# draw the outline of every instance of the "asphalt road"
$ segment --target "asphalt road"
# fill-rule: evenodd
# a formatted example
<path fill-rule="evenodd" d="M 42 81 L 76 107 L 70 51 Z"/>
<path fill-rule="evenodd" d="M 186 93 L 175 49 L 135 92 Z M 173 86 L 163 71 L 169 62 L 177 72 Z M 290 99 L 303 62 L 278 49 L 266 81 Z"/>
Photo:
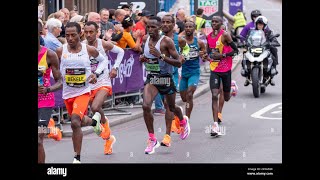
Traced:
<path fill-rule="evenodd" d="M 175 134 L 171 134 L 172 142 L 171 148 L 161 146 L 157 148 L 155 153 L 151 155 L 144 154 L 144 150 L 147 144 L 148 133 L 143 118 L 141 118 L 113 127 L 112 131 L 118 141 L 114 144 L 113 155 L 103 155 L 103 149 L 104 141 L 93 134 L 85 135 L 83 141 L 81 159 L 82 163 L 282 163 L 282 52 L 282 48 L 278 47 L 279 63 L 278 69 L 279 73 L 275 78 L 276 86 L 268 86 L 265 93 L 258 98 L 253 98 L 252 86 L 243 87 L 244 79 L 240 74 L 240 65 L 233 72 L 232 79 L 236 80 L 239 87 L 239 92 L 236 97 L 232 97 L 230 101 L 225 103 L 223 111 L 223 123 L 221 124 L 225 129 L 225 135 L 218 138 L 213 138 L 207 133 L 207 129 L 213 122 L 211 107 L 211 93 L 208 92 L 194 100 L 194 108 L 190 119 L 191 131 L 190 136 L 184 140 L 180 140 L 179 136 Z M 270 28 L 282 35 L 282 4 L 277 1 L 251 0 L 244 0 L 248 16 L 253 9 L 260 9 L 270 22 Z M 71 138 L 67 137 L 58 142 L 46 139 L 44 143 L 46 154 L 46 163 L 72 163 L 73 159 L 73 148 Z M 156 131 L 156 136 L 160 142 L 165 134 L 165 121 L 163 116 L 155 116 L 154 126 Z M 282 45 L 281 35 L 278 39 Z"/>

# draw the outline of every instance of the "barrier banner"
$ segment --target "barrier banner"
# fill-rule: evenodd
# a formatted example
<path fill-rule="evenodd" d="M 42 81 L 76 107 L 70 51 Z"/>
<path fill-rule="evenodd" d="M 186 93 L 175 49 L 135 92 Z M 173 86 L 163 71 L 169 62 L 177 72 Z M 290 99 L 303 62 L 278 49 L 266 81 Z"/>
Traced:
<path fill-rule="evenodd" d="M 143 64 L 139 61 L 139 54 L 136 52 L 130 49 L 125 49 L 125 52 L 124 57 L 119 68 L 116 78 L 112 79 L 112 89 L 114 93 L 125 92 L 138 91 L 138 90 L 143 88 L 144 86 L 144 79 L 145 73 Z M 108 56 L 109 58 L 109 68 L 115 63 L 116 55 L 115 53 L 109 52 Z"/>
<path fill-rule="evenodd" d="M 243 0 L 229 0 L 229 13 L 233 16 L 238 12 L 236 11 L 241 10 L 243 13 Z"/>

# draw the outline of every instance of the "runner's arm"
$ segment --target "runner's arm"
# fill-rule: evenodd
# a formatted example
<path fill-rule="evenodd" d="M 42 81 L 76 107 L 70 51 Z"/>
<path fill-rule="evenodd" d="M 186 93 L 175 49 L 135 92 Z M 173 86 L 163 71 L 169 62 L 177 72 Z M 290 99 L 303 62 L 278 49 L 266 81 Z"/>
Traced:
<path fill-rule="evenodd" d="M 187 44 L 185 38 L 181 37 L 179 37 L 179 46 L 182 51 L 181 54 L 183 54 L 186 58 L 188 56 L 190 49 L 189 45 Z"/>
<path fill-rule="evenodd" d="M 230 46 L 232 47 L 233 51 L 230 52 L 225 54 L 226 57 L 230 56 L 234 56 L 235 55 L 239 53 L 237 52 L 239 52 L 237 47 L 235 43 L 233 41 L 229 33 L 225 32 L 223 35 L 224 38 L 226 43 Z"/>
<path fill-rule="evenodd" d="M 95 72 L 97 74 L 101 74 L 104 69 L 104 68 L 108 66 L 108 62 L 104 56 L 97 50 L 94 47 L 87 45 L 87 48 L 89 56 L 90 56 L 94 57 L 98 62 L 99 60 L 99 63 Z"/>
<path fill-rule="evenodd" d="M 182 65 L 181 58 L 178 53 L 174 45 L 174 43 L 172 39 L 168 38 L 166 38 L 165 41 L 167 50 L 168 50 L 170 56 L 166 56 L 164 59 L 164 61 L 171 65 L 178 67 L 181 67 Z"/>
<path fill-rule="evenodd" d="M 124 50 L 121 48 L 111 43 L 112 42 L 103 41 L 103 46 L 105 49 L 117 54 L 116 61 L 115 59 L 115 64 L 112 66 L 115 68 L 119 68 L 120 65 L 123 59 L 124 55 Z"/>
<path fill-rule="evenodd" d="M 208 57 L 207 50 L 206 46 L 203 41 L 199 40 L 198 39 L 198 44 L 200 48 L 200 50 L 199 54 L 202 60 L 203 61 L 207 60 Z"/>
<path fill-rule="evenodd" d="M 49 61 L 48 62 L 52 70 L 52 72 L 55 82 L 56 83 L 47 88 L 48 89 L 47 92 L 53 92 L 58 90 L 62 88 L 62 76 L 60 70 L 60 65 L 59 60 L 57 54 L 53 51 L 49 49 L 48 48 L 47 57 Z"/>

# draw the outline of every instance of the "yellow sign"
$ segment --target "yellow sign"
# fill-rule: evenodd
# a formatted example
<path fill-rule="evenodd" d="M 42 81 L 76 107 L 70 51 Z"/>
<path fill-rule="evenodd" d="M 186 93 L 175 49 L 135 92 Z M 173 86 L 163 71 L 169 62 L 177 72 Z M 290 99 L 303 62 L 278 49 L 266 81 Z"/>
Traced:
<path fill-rule="evenodd" d="M 86 78 L 85 74 L 81 75 L 65 75 L 65 79 L 66 83 L 84 83 L 86 82 Z"/>

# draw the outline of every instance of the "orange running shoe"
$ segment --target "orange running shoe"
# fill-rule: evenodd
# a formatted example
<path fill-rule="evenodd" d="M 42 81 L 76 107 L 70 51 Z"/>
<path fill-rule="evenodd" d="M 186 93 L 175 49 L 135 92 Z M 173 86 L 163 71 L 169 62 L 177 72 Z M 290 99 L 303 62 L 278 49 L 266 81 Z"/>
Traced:
<path fill-rule="evenodd" d="M 181 131 L 180 122 L 179 118 L 176 116 L 174 116 L 174 118 L 172 122 L 171 128 L 171 132 L 176 132 L 174 133 L 180 134 Z"/>
<path fill-rule="evenodd" d="M 111 155 L 112 153 L 112 149 L 113 145 L 116 141 L 116 139 L 114 135 L 113 136 L 112 134 L 108 140 L 106 140 L 104 147 L 104 154 L 107 155 Z"/>
<path fill-rule="evenodd" d="M 109 125 L 109 121 L 107 117 L 105 115 L 106 121 L 106 123 L 105 124 L 101 124 L 103 127 L 103 129 L 100 135 L 101 138 L 105 140 L 109 139 L 110 137 L 111 131 Z"/>
<path fill-rule="evenodd" d="M 162 146 L 170 147 L 171 145 L 171 137 L 167 134 L 165 134 L 164 138 L 161 143 L 161 147 Z"/>
<path fill-rule="evenodd" d="M 55 128 L 55 123 L 53 119 L 51 117 L 50 120 L 48 124 L 48 126 L 47 126 L 50 131 L 49 135 L 48 133 L 48 138 L 51 138 L 55 140 L 56 141 L 60 141 L 62 138 L 62 134 L 60 129 L 56 127 Z"/>

